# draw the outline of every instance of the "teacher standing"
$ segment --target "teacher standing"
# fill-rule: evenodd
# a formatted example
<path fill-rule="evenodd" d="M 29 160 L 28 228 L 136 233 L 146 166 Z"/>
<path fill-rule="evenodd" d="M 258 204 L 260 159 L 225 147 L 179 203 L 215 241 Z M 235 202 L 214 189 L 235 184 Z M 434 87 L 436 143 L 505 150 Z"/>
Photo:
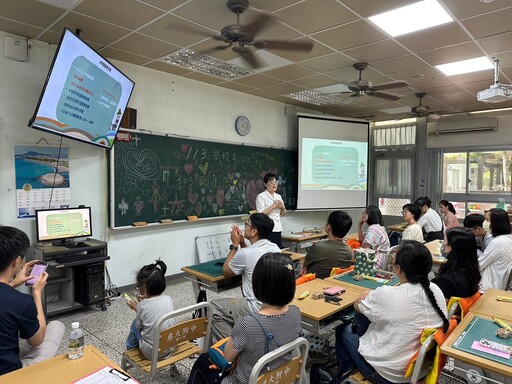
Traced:
<path fill-rule="evenodd" d="M 263 181 L 266 189 L 256 197 L 256 208 L 258 212 L 266 214 L 274 221 L 274 227 L 272 232 L 268 239 L 268 240 L 276 244 L 280 248 L 282 248 L 282 242 L 281 235 L 282 231 L 281 216 L 285 216 L 287 212 L 282 197 L 276 192 L 278 187 L 278 180 L 276 175 L 272 173 L 268 173 L 264 176 Z"/>

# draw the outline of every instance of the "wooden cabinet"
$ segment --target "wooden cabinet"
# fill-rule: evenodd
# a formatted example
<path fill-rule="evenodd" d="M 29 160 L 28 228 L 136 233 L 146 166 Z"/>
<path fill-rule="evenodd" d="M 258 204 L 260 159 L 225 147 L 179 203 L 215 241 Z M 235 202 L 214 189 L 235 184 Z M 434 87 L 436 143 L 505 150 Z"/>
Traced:
<path fill-rule="evenodd" d="M 27 260 L 40 260 L 48 263 L 47 271 L 49 275 L 48 281 L 43 293 L 43 306 L 46 316 L 61 314 L 93 303 L 98 304 L 105 310 L 104 285 L 104 261 L 110 259 L 107 252 L 107 243 L 92 238 L 73 246 L 31 246 L 26 256 Z M 98 277 L 103 284 L 101 288 L 101 297 L 96 296 L 98 300 L 83 300 L 84 293 L 90 292 L 87 277 L 81 278 L 87 271 L 87 266 L 94 266 Z M 75 301 L 77 297 L 81 297 L 80 302 Z"/>

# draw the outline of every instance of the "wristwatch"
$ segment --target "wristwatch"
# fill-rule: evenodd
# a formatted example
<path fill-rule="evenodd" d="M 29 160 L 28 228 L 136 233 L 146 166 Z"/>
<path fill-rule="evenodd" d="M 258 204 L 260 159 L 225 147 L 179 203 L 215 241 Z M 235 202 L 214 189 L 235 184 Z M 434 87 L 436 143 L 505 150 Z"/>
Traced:
<path fill-rule="evenodd" d="M 239 246 L 236 246 L 232 244 L 229 246 L 229 250 L 238 250 L 239 248 Z"/>

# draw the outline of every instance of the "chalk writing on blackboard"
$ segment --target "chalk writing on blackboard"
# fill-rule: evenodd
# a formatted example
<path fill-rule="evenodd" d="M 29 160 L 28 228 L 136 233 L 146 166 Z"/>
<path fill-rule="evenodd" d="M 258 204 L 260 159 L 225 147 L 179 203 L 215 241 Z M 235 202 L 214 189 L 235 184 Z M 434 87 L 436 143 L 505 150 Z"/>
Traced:
<path fill-rule="evenodd" d="M 188 216 L 197 216 L 201 218 L 244 214 L 255 208 L 255 201 L 257 194 L 264 190 L 263 177 L 268 171 L 279 175 L 279 192 L 289 209 L 295 209 L 297 191 L 297 152 L 292 150 L 222 143 L 140 133 L 136 133 L 130 142 L 116 142 L 111 159 L 111 223 L 113 227 L 129 226 L 136 221 L 146 221 L 150 223 L 157 223 L 164 219 L 186 220 Z"/>

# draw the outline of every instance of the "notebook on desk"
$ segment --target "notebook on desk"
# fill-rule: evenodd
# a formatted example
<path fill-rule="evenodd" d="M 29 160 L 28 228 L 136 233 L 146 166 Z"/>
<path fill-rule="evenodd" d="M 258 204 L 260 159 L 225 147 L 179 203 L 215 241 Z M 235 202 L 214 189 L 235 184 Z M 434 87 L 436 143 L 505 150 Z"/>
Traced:
<path fill-rule="evenodd" d="M 139 382 L 127 374 L 117 369 L 107 366 L 96 371 L 77 381 L 73 382 L 73 384 L 118 384 L 122 383 L 133 384 L 139 384 Z"/>

